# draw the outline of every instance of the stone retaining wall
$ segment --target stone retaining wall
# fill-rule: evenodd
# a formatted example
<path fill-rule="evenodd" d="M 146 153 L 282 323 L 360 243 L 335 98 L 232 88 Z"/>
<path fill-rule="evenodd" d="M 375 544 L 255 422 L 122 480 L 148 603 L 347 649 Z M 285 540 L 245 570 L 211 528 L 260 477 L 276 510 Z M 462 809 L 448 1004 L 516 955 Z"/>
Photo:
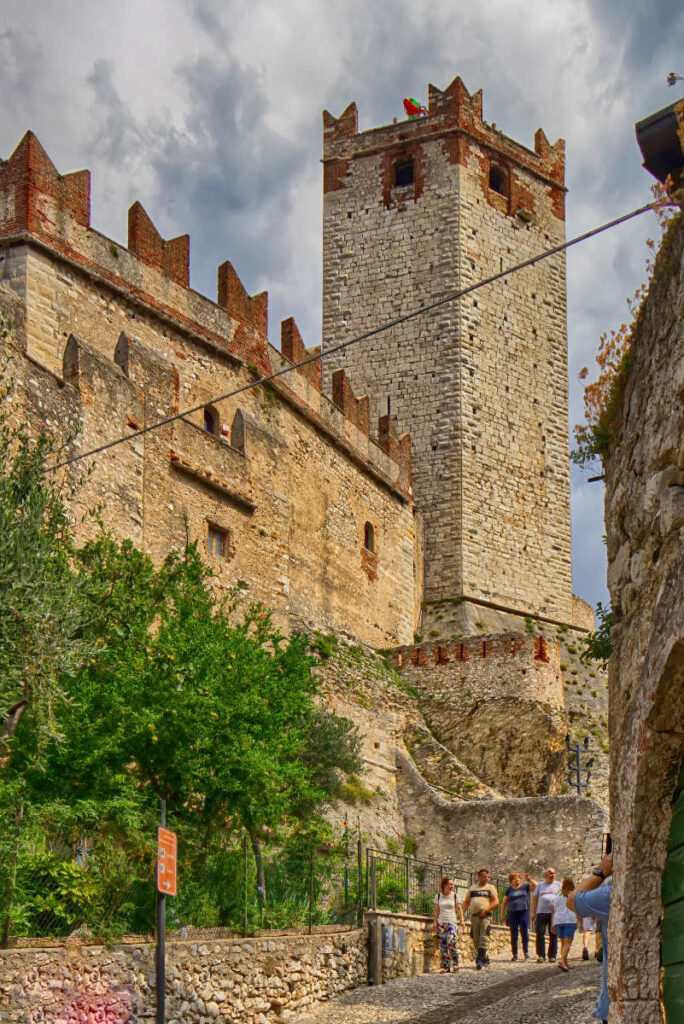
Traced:
<path fill-rule="evenodd" d="M 438 942 L 432 930 L 432 919 L 428 917 L 378 911 L 370 911 L 365 913 L 365 921 L 370 927 L 377 926 L 380 951 L 375 958 L 375 978 L 381 978 L 381 983 L 400 977 L 407 977 L 440 970 L 440 962 Z M 509 949 L 509 928 L 492 924 L 489 947 L 490 955 L 496 955 Z M 457 946 L 461 963 L 471 963 L 475 961 L 475 952 L 467 929 L 459 931 Z"/>
<path fill-rule="evenodd" d="M 242 1024 L 275 1024 L 311 1003 L 367 982 L 367 954 L 366 929 L 340 932 L 221 940 L 173 942 L 167 946 L 167 990 L 166 1015 L 168 1024 L 208 1024 L 222 1020 Z M 111 947 L 70 945 L 53 948 L 0 950 L 0 1019 L 7 1024 L 75 1024 L 91 1020 L 109 1024 L 137 1024 L 155 1017 L 155 945 L 143 943 Z"/>

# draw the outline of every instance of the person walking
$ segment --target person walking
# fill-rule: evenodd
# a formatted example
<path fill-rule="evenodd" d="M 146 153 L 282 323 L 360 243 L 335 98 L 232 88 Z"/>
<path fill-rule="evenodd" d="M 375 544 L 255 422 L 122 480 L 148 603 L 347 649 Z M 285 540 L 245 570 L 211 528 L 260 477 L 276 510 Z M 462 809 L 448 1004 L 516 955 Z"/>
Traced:
<path fill-rule="evenodd" d="M 488 944 L 491 914 L 499 904 L 499 898 L 495 886 L 489 882 L 489 869 L 482 868 L 478 871 L 476 884 L 469 889 L 463 907 L 464 913 L 470 908 L 472 942 L 477 952 L 476 967 L 479 970 L 491 963 L 488 955 Z"/>
<path fill-rule="evenodd" d="M 457 912 L 463 930 L 465 926 L 463 911 L 454 882 L 451 878 L 445 876 L 440 881 L 440 891 L 435 895 L 433 927 L 439 942 L 441 962 L 441 974 L 459 970 L 459 957 L 457 945 Z"/>
<path fill-rule="evenodd" d="M 505 892 L 502 902 L 501 917 L 503 923 L 508 917 L 512 956 L 512 961 L 518 961 L 518 931 L 520 932 L 524 959 L 528 959 L 528 938 L 530 899 L 531 890 L 538 884 L 526 871 L 523 883 L 519 872 L 511 872 L 508 877 L 509 885 Z"/>
<path fill-rule="evenodd" d="M 594 933 L 595 927 L 595 922 L 593 917 L 582 917 L 583 941 L 582 960 L 586 961 L 590 959 L 589 948 L 592 934 Z"/>
<path fill-rule="evenodd" d="M 613 861 L 612 852 L 604 856 L 591 875 L 587 876 L 568 897 L 567 904 L 569 909 L 582 916 L 593 916 L 601 930 L 603 955 L 602 960 L 602 983 L 597 1002 L 593 1015 L 607 1024 L 610 1002 L 607 981 L 608 953 L 607 935 L 612 889 L 612 871 Z"/>
<path fill-rule="evenodd" d="M 568 956 L 577 927 L 578 921 L 576 913 L 567 907 L 567 898 L 574 889 L 574 881 L 569 877 L 564 877 L 561 886 L 561 893 L 553 897 L 552 904 L 552 912 L 550 929 L 552 934 L 555 934 L 561 943 L 561 953 L 558 967 L 565 971 L 569 971 Z"/>
<path fill-rule="evenodd" d="M 557 936 L 550 932 L 551 914 L 551 905 L 553 897 L 559 894 L 561 890 L 560 884 L 556 879 L 556 870 L 550 867 L 544 873 L 544 879 L 538 883 L 534 890 L 531 907 L 531 920 L 536 924 L 536 941 L 537 963 L 543 963 L 546 957 L 545 934 L 549 929 L 548 961 L 554 963 L 557 955 Z"/>

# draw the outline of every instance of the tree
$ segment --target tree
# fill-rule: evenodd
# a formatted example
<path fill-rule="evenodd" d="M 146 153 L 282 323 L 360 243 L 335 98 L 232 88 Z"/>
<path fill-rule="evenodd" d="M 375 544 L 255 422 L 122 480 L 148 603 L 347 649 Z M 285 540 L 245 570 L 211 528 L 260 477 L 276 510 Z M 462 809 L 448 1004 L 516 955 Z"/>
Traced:
<path fill-rule="evenodd" d="M 74 554 L 75 567 L 94 603 L 86 634 L 97 653 L 68 678 L 69 699 L 60 712 L 62 739 L 49 744 L 43 768 L 32 764 L 37 737 L 33 723 L 26 723 L 12 761 L 13 771 L 29 783 L 35 799 L 69 805 L 70 828 L 92 832 L 96 816 L 98 843 L 117 841 L 131 858 L 145 858 L 146 850 L 138 835 L 144 824 L 150 836 L 158 798 L 165 798 L 172 823 L 184 836 L 185 861 L 201 862 L 218 837 L 228 838 L 241 826 L 249 834 L 259 868 L 258 884 L 265 889 L 260 839 L 264 829 L 277 832 L 303 819 L 312 820 L 322 806 L 338 796 L 346 773 L 359 771 L 358 737 L 352 724 L 322 710 L 316 700 L 318 685 L 306 635 L 283 638 L 261 606 L 246 606 L 237 593 L 218 603 L 212 593 L 210 576 L 193 544 L 181 555 L 170 555 L 158 569 L 128 541 L 120 543 L 105 535 Z"/>
<path fill-rule="evenodd" d="M 611 630 L 614 623 L 614 617 L 610 608 L 606 608 L 599 602 L 596 610 L 598 622 L 598 629 L 582 638 L 583 651 L 580 658 L 585 662 L 596 661 L 601 663 L 602 667 L 606 668 L 613 649 Z"/>
<path fill-rule="evenodd" d="M 73 547 L 67 512 L 56 488 L 45 472 L 46 462 L 55 446 L 43 433 L 33 442 L 25 430 L 10 423 L 8 403 L 11 385 L 0 376 L 0 756 L 7 751 L 8 744 L 24 714 L 31 708 L 41 735 L 52 736 L 57 728 L 55 706 L 67 697 L 62 682 L 64 676 L 75 671 L 90 654 L 91 648 L 83 634 L 89 612 L 81 580 L 72 570 Z M 0 318 L 0 334 L 4 333 Z"/>

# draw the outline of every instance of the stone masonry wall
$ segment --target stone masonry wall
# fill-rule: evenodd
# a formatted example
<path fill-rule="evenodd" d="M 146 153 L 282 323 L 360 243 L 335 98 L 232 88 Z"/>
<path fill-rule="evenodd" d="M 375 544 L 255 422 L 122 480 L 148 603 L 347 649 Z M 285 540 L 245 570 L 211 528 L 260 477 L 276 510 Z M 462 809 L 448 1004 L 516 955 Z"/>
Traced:
<path fill-rule="evenodd" d="M 395 665 L 404 677 L 418 692 L 421 711 L 434 736 L 481 780 L 504 794 L 530 796 L 559 792 L 564 782 L 566 724 L 558 642 L 541 636 L 510 635 L 428 644 L 398 649 L 394 654 Z"/>
<path fill-rule="evenodd" d="M 610 927 L 612 948 L 620 952 L 609 960 L 609 983 L 612 1002 L 611 1019 L 626 1024 L 653 1024 L 662 1020 L 660 929 L 667 927 L 668 907 L 663 924 L 661 891 L 674 792 L 684 756 L 684 266 L 684 229 L 680 218 L 668 233 L 657 259 L 654 280 L 633 334 L 630 367 L 622 382 L 622 396 L 614 427 L 614 440 L 605 459 L 608 581 L 615 620 L 612 636 L 614 648 L 609 665 L 612 834 L 615 854 Z"/>
<path fill-rule="evenodd" d="M 406 824 L 406 832 L 416 838 L 418 859 L 440 862 L 448 860 L 454 871 L 467 872 L 486 866 L 494 875 L 505 876 L 512 870 L 528 871 L 536 878 L 551 864 L 561 876 L 567 874 L 577 879 L 583 877 L 601 855 L 602 839 L 606 826 L 606 816 L 601 807 L 591 799 L 572 796 L 553 796 L 491 800 L 465 801 L 451 800 L 434 791 L 418 772 L 410 759 L 398 753 L 397 762 L 400 767 L 397 784 Z"/>
<path fill-rule="evenodd" d="M 229 1024 L 274 1024 L 288 1019 L 293 1013 L 316 1001 L 365 983 L 367 975 L 366 929 L 339 933 L 199 941 L 173 941 L 167 945 L 166 1018 L 169 1024 L 209 1024 L 225 1021 Z M 143 943 L 136 945 L 67 947 L 0 950 L 0 1020 L 9 1024 L 67 1024 L 90 1020 L 111 1024 L 138 1024 L 155 1016 L 155 946 Z"/>
<path fill-rule="evenodd" d="M 78 539 L 86 539 L 97 527 L 87 511 L 100 507 L 106 525 L 121 537 L 129 537 L 157 561 L 189 539 L 198 541 L 222 588 L 241 583 L 248 599 L 265 602 L 282 628 L 303 624 L 346 632 L 380 648 L 411 640 L 419 601 L 415 518 L 411 500 L 410 444 L 386 415 L 371 433 L 367 410 L 341 376 L 332 400 L 320 392 L 320 372 L 299 372 L 211 406 L 218 433 L 204 431 L 204 408 L 215 397 L 298 360 L 305 350 L 293 320 L 283 323 L 283 354 L 267 344 L 267 295 L 249 296 L 229 263 L 218 270 L 218 301 L 214 303 L 188 288 L 183 260 L 184 240 L 163 241 L 138 203 L 129 212 L 129 249 L 125 249 L 90 228 L 85 177 L 59 176 L 38 142 L 29 132 L 9 160 L 0 165 L 0 307 L 14 308 L 13 359 L 18 414 L 64 438 L 81 428 L 63 455 L 75 455 L 195 405 L 197 412 L 65 471 Z M 209 529 L 224 533 L 223 554 L 208 551 Z M 374 551 L 365 549 L 366 523 L 373 527 Z"/>
<path fill-rule="evenodd" d="M 569 496 L 565 266 L 561 254 L 325 360 L 324 377 L 343 365 L 357 393 L 370 395 L 371 412 L 385 412 L 389 403 L 402 429 L 412 432 L 415 501 L 425 517 L 426 601 L 459 598 L 572 623 Z M 533 152 L 509 139 L 482 120 L 482 93 L 471 96 L 458 78 L 443 92 L 431 86 L 428 117 L 358 133 L 355 104 L 338 119 L 324 114 L 324 241 L 323 346 L 336 343 L 550 248 L 564 239 L 563 143 L 551 147 L 540 129 Z M 394 185 L 394 167 L 413 161 L 414 182 L 409 185 Z M 490 186 L 492 169 L 499 171 L 501 193 Z"/>
<path fill-rule="evenodd" d="M 366 924 L 377 923 L 381 948 L 381 982 L 438 971 L 440 967 L 439 946 L 432 927 L 432 919 L 423 916 L 377 911 L 366 911 L 365 918 Z M 489 954 L 495 956 L 509 949 L 509 931 L 508 927 L 492 924 L 489 942 Z M 461 964 L 475 963 L 476 955 L 467 927 L 465 931 L 459 927 L 457 945 Z"/>

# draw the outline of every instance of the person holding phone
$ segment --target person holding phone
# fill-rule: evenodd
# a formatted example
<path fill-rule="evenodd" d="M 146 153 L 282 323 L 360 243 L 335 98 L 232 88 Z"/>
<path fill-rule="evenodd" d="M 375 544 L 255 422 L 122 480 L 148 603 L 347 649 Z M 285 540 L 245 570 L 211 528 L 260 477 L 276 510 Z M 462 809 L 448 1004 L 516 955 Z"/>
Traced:
<path fill-rule="evenodd" d="M 593 916 L 601 930 L 603 946 L 602 983 L 597 1002 L 593 1015 L 601 1020 L 603 1024 L 607 1024 L 610 1001 L 608 993 L 607 976 L 608 952 L 607 935 L 612 889 L 612 874 L 613 858 L 612 852 L 604 855 L 599 864 L 588 877 L 582 880 L 574 891 L 570 893 L 567 899 L 568 908 L 583 917 Z"/>

